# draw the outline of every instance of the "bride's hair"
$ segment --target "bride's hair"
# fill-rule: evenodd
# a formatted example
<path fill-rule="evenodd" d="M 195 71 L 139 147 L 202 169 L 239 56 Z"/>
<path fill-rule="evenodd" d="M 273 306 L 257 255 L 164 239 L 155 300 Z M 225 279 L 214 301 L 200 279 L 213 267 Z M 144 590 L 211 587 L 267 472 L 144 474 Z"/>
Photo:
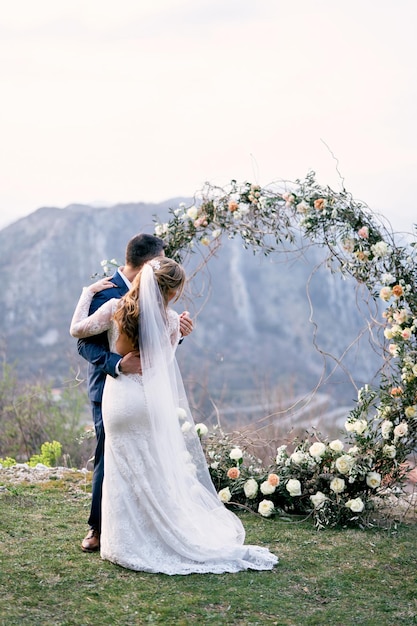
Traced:
<path fill-rule="evenodd" d="M 153 268 L 154 275 L 160 290 L 165 309 L 168 304 L 170 297 L 175 294 L 174 301 L 178 300 L 182 293 L 185 285 L 186 276 L 183 267 L 170 258 L 158 256 L 147 263 Z M 114 318 L 118 325 L 120 330 L 128 337 L 134 346 L 138 345 L 139 298 L 142 269 L 133 280 L 131 289 L 128 292 L 121 300 L 121 305 L 114 314 Z"/>

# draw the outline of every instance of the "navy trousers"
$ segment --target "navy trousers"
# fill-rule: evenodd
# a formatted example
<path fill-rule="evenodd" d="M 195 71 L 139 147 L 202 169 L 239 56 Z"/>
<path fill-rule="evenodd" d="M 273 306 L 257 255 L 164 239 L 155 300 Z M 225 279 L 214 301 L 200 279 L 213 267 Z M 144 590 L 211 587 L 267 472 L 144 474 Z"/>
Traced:
<path fill-rule="evenodd" d="M 102 488 L 104 473 L 104 444 L 105 436 L 102 415 L 102 405 L 98 402 L 92 402 L 92 412 L 96 438 L 96 446 L 94 458 L 94 466 L 92 484 L 92 497 L 90 513 L 88 524 L 93 528 L 99 532 L 101 531 L 101 510 Z"/>

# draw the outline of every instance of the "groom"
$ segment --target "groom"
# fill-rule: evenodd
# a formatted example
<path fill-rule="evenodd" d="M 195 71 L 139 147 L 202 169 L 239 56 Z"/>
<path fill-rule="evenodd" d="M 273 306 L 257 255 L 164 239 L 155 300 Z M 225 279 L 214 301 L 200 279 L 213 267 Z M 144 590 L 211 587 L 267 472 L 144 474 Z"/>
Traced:
<path fill-rule="evenodd" d="M 102 397 L 106 374 L 116 378 L 120 373 L 128 374 L 141 373 L 140 356 L 138 351 L 131 352 L 122 357 L 115 353 L 110 352 L 106 333 L 78 340 L 78 353 L 88 361 L 87 379 L 88 383 L 88 393 L 91 404 L 94 425 L 97 442 L 95 448 L 91 507 L 88 522 L 90 530 L 82 542 L 81 547 L 84 552 L 96 552 L 100 547 L 102 486 L 104 471 L 104 444 L 105 436 L 102 418 Z M 165 256 L 164 251 L 165 244 L 162 239 L 149 234 L 138 234 L 129 241 L 126 248 L 125 265 L 119 268 L 110 279 L 115 286 L 95 294 L 91 304 L 89 314 L 93 313 L 105 302 L 113 298 L 121 298 L 129 289 L 134 278 L 146 262 L 158 256 Z M 187 335 L 193 330 L 193 323 L 187 312 L 183 312 L 180 317 L 180 329 L 182 337 Z"/>

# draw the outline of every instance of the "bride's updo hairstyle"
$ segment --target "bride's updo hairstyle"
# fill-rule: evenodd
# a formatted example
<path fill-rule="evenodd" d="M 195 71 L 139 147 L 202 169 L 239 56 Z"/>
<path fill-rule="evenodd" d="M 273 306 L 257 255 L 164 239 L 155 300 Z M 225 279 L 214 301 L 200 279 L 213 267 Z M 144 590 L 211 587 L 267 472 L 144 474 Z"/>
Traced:
<path fill-rule="evenodd" d="M 186 278 L 185 272 L 182 266 L 172 259 L 166 257 L 158 256 L 144 265 L 151 265 L 156 280 L 160 290 L 165 307 L 167 306 L 170 299 L 174 296 L 173 301 L 177 301 L 180 297 L 184 289 Z M 118 325 L 120 330 L 129 338 L 133 345 L 138 345 L 139 295 L 142 269 L 133 280 L 131 289 L 128 292 L 121 300 L 121 305 L 113 316 Z"/>

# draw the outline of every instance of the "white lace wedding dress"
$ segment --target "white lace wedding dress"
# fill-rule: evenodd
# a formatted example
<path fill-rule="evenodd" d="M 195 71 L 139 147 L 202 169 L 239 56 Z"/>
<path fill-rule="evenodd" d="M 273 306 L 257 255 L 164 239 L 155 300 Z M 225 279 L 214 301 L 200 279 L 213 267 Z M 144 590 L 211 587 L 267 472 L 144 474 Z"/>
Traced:
<path fill-rule="evenodd" d="M 151 422 L 142 375 L 120 375 L 116 378 L 107 376 L 103 397 L 103 419 L 105 430 L 105 461 L 102 509 L 101 558 L 133 570 L 168 574 L 213 573 L 235 572 L 248 569 L 263 570 L 271 569 L 278 561 L 277 557 L 263 547 L 244 545 L 245 533 L 240 520 L 221 503 L 209 478 L 205 461 L 203 470 L 197 470 L 192 455 L 202 455 L 200 443 L 194 432 L 191 446 L 187 444 L 187 429 L 182 429 L 177 413 L 164 428 Z M 111 351 L 116 352 L 117 326 L 111 318 L 120 302 L 116 299 L 108 301 L 89 318 L 88 313 L 92 295 L 88 289 L 84 289 L 73 318 L 71 334 L 84 337 L 108 330 Z M 168 309 L 169 334 L 175 350 L 179 337 L 179 317 L 175 311 Z M 156 389 L 152 393 L 159 393 L 163 401 L 164 389 Z"/>

